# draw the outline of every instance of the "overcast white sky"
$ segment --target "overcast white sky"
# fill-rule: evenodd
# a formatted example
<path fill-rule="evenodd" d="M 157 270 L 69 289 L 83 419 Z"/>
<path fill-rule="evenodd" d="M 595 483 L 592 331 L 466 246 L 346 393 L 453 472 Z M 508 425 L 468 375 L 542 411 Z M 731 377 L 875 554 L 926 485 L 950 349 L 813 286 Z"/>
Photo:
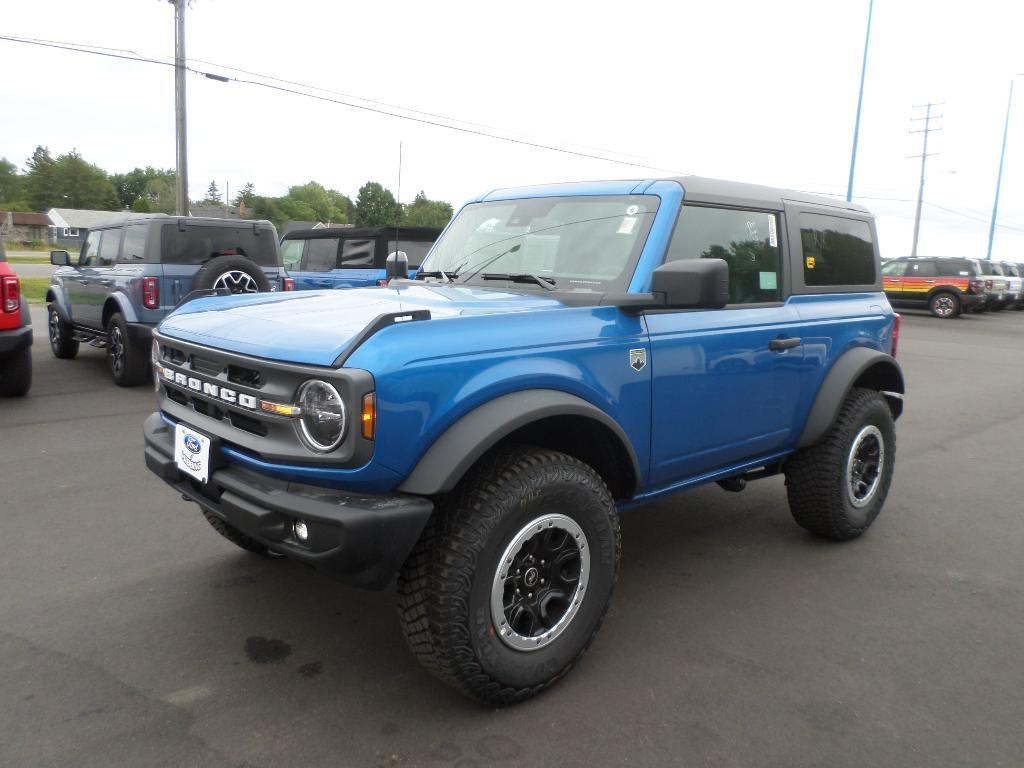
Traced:
<path fill-rule="evenodd" d="M 845 193 L 868 0 L 827 1 L 622 3 L 520 0 L 511 4 L 452 1 L 441 3 L 194 0 L 188 14 L 188 56 L 198 68 L 228 74 L 221 64 L 481 124 L 528 140 L 611 151 L 617 157 L 636 156 L 661 168 L 814 191 Z M 878 214 L 884 256 L 909 253 L 919 170 L 920 135 L 909 136 L 911 105 L 942 100 L 942 131 L 932 134 L 927 182 L 920 253 L 984 255 L 1010 78 L 1024 70 L 1024 3 L 992 0 L 964 3 L 876 0 L 854 197 Z M 263 194 L 283 194 L 288 186 L 313 179 L 351 195 L 369 178 L 395 189 L 399 140 L 404 143 L 402 198 L 421 190 L 456 204 L 492 187 L 568 180 L 663 176 L 667 173 L 522 147 L 237 83 L 188 76 L 190 195 L 201 198 L 211 178 L 235 191 L 248 180 Z M 1 41 L 0 154 L 21 165 L 38 143 L 58 153 L 73 149 L 110 172 L 148 165 L 174 167 L 173 69 Z M 173 8 L 164 0 L 5 0 L 1 33 L 124 48 L 155 57 L 173 56 Z M 994 256 L 1024 261 L 1024 81 L 1021 77 L 1011 122 Z"/>

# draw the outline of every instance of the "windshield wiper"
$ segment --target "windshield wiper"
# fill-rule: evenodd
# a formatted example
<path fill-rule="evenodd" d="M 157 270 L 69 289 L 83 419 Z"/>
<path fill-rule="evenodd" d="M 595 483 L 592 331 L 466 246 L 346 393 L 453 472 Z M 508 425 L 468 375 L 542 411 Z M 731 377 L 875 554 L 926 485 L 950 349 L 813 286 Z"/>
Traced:
<path fill-rule="evenodd" d="M 543 287 L 547 290 L 551 291 L 556 289 L 555 281 L 532 273 L 485 273 L 481 275 L 481 279 L 488 280 L 505 280 L 513 282 L 533 282 Z"/>
<path fill-rule="evenodd" d="M 421 278 L 442 278 L 449 282 L 454 282 L 454 278 L 458 275 L 455 271 L 450 272 L 442 270 L 432 271 L 424 271 L 420 270 L 417 274 L 415 278 L 417 280 Z"/>

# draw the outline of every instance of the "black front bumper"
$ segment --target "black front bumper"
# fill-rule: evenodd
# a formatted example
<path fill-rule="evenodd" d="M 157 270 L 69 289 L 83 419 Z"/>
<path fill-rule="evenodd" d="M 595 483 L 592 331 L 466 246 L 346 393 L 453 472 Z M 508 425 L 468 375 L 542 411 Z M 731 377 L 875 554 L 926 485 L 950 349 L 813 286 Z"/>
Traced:
<path fill-rule="evenodd" d="M 15 353 L 31 346 L 33 339 L 32 327 L 28 325 L 11 330 L 0 331 L 0 356 L 4 356 Z"/>
<path fill-rule="evenodd" d="M 433 511 L 432 500 L 402 493 L 363 495 L 275 478 L 217 461 L 218 443 L 212 444 L 210 480 L 204 484 L 178 471 L 173 454 L 174 429 L 156 412 L 144 421 L 146 466 L 186 498 L 276 552 L 320 570 L 345 583 L 368 588 L 382 588 L 388 584 L 414 546 Z M 293 535 L 293 522 L 299 518 L 306 524 L 310 534 L 307 543 L 299 543 Z"/>

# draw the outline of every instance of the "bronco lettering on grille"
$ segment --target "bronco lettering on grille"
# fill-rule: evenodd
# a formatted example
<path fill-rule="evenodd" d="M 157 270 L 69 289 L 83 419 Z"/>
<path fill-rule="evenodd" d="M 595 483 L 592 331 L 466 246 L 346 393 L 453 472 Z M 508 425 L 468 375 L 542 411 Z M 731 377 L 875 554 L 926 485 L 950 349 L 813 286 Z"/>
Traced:
<path fill-rule="evenodd" d="M 186 388 L 211 398 L 220 400 L 229 404 L 237 405 L 250 410 L 259 410 L 261 401 L 252 395 L 240 393 L 235 390 L 195 378 L 173 370 L 165 366 L 160 366 L 160 373 L 163 379 L 178 386 Z"/>

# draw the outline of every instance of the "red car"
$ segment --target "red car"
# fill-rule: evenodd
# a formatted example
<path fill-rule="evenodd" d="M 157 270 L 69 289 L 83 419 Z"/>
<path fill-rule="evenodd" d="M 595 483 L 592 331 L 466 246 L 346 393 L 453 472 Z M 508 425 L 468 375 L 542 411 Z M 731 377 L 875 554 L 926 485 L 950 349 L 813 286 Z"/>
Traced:
<path fill-rule="evenodd" d="M 19 279 L 7 262 L 2 244 L 0 244 L 0 396 L 24 396 L 30 388 L 32 375 L 31 360 L 32 329 L 28 306 L 21 296 Z"/>

